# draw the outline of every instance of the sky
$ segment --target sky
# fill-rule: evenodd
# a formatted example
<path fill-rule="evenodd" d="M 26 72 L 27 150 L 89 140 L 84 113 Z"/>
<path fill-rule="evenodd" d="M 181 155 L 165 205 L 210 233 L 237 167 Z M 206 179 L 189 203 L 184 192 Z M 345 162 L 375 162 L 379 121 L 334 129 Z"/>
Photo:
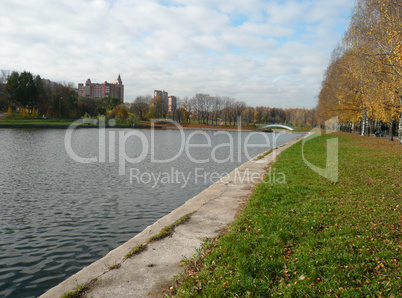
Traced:
<path fill-rule="evenodd" d="M 328 64 L 332 50 L 337 46 L 347 28 L 354 1 L 343 0 L 147 0 L 0 0 L 0 69 L 21 71 L 25 70 L 56 82 L 84 83 L 89 77 L 93 83 L 114 82 L 120 73 L 125 89 L 125 102 L 132 102 L 139 95 L 151 95 L 154 90 L 163 90 L 182 99 L 200 93 L 232 97 L 251 106 L 265 106 L 283 108 L 315 108 L 324 72 Z"/>

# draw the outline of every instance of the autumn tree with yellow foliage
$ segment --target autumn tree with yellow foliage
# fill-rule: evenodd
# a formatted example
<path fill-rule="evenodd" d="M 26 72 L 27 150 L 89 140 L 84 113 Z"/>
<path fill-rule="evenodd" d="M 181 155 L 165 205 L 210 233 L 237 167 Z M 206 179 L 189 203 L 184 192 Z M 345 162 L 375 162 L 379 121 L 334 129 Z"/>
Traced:
<path fill-rule="evenodd" d="M 318 118 L 321 123 L 333 116 L 338 115 L 344 130 L 349 130 L 354 127 L 359 127 L 363 136 L 368 133 L 370 129 L 379 129 L 380 123 L 387 123 L 389 127 L 389 139 L 392 140 L 394 130 L 399 121 L 399 143 L 402 144 L 402 121 L 401 117 L 402 95 L 402 2 L 394 0 L 358 0 L 355 6 L 349 27 L 340 46 L 334 52 L 323 81 L 319 97 L 317 109 Z"/>

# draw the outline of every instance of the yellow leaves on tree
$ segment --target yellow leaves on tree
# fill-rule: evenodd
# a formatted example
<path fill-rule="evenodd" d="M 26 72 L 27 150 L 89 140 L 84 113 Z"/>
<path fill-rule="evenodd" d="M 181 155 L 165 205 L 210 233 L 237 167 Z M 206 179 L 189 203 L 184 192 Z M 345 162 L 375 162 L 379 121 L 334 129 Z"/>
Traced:
<path fill-rule="evenodd" d="M 371 121 L 381 121 L 388 122 L 392 119 L 396 120 L 399 116 L 400 110 L 400 102 L 402 95 L 402 8 L 398 1 L 388 0 L 359 0 L 356 5 L 352 16 L 350 25 L 340 46 L 334 50 L 333 56 L 322 85 L 317 109 L 321 122 L 335 115 L 339 115 L 341 121 L 357 123 L 363 115 L 367 115 Z"/>

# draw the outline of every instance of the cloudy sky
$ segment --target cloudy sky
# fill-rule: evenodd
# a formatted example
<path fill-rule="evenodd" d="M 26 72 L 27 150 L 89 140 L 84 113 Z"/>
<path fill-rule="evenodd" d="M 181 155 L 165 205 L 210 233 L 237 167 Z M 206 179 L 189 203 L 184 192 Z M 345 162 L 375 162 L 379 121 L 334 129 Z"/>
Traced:
<path fill-rule="evenodd" d="M 193 96 L 198 93 L 227 96 L 244 101 L 250 106 L 292 107 L 311 108 L 315 106 L 324 70 L 327 66 L 332 49 L 336 46 L 348 24 L 353 2 L 348 0 L 133 0 L 0 0 L 0 69 L 21 71 L 26 70 L 54 81 L 80 83 L 91 77 L 92 82 L 114 81 L 120 73 L 125 87 L 125 102 L 132 102 L 136 96 L 151 94 L 154 89 L 161 89 L 181 98 Z"/>

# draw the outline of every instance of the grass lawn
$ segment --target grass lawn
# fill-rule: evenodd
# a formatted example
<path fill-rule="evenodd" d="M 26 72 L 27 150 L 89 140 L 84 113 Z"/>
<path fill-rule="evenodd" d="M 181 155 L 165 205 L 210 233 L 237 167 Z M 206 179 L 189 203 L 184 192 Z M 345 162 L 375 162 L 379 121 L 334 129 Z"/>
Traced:
<path fill-rule="evenodd" d="M 47 120 L 40 119 L 36 119 L 16 120 L 9 120 L 5 119 L 0 120 L 0 126 L 3 125 L 39 125 L 37 126 L 44 125 L 61 125 L 66 126 L 64 125 L 69 125 L 76 120 L 64 119 L 59 119 L 55 118 L 53 119 L 45 119 Z"/>
<path fill-rule="evenodd" d="M 191 262 L 184 279 L 180 278 L 168 295 L 178 297 L 202 296 L 256 297 L 282 296 L 287 297 L 314 297 L 321 296 L 342 297 L 346 296 L 359 297 L 369 296 L 388 297 L 400 297 L 402 290 L 402 181 L 402 146 L 387 141 L 383 138 L 364 138 L 355 134 L 337 133 L 313 139 L 304 144 L 307 159 L 315 165 L 325 166 L 325 147 L 327 138 L 339 137 L 339 181 L 334 183 L 318 175 L 306 166 L 301 157 L 301 142 L 283 152 L 272 167 L 286 175 L 286 184 L 262 184 L 258 185 L 247 206 L 237 219 L 220 238 L 205 244 L 201 256 Z"/>
<path fill-rule="evenodd" d="M 13 112 L 13 116 L 5 116 L 0 119 L 0 125 L 6 125 L 4 124 L 11 125 L 18 125 L 22 124 L 29 125 L 69 125 L 77 119 L 67 118 L 53 118 L 43 119 L 40 115 L 36 120 L 34 116 L 23 117 L 17 112 Z"/>
<path fill-rule="evenodd" d="M 2 124 L 3 125 L 34 125 L 39 127 L 44 126 L 68 126 L 80 119 L 72 118 L 64 118 L 52 117 L 44 119 L 39 115 L 36 120 L 34 116 L 23 117 L 17 112 L 13 112 L 13 116 L 5 116 L 0 119 L 0 128 Z M 78 125 L 80 125 L 85 127 L 90 126 L 96 126 L 98 125 L 83 123 Z M 126 123 L 122 123 L 118 122 L 117 125 L 126 125 Z"/>
<path fill-rule="evenodd" d="M 37 125 L 38 127 L 46 125 L 57 126 L 68 126 L 78 119 L 70 118 L 60 118 L 56 117 L 52 118 L 44 119 L 39 115 L 36 120 L 34 116 L 22 117 L 19 112 L 14 111 L 12 116 L 5 116 L 0 119 L 0 125 Z M 200 128 L 235 129 L 239 128 L 237 126 L 221 125 L 216 126 L 215 124 L 210 121 L 209 125 L 205 124 L 199 124 L 198 121 L 193 121 L 189 124 L 185 123 L 181 123 L 182 126 L 189 128 Z M 139 124 L 140 126 L 147 127 L 151 125 L 151 121 L 140 121 Z M 306 132 L 311 130 L 311 128 L 295 128 L 295 132 Z M 247 129 L 254 130 L 259 128 L 256 126 L 243 126 L 242 129 Z M 156 123 L 155 126 L 170 126 L 170 124 L 166 124 Z M 117 125 L 125 126 L 129 124 L 124 122 L 118 122 Z M 84 126 L 88 126 L 88 124 L 81 124 Z M 2 112 L 0 110 L 0 113 L 6 113 L 6 111 Z M 89 125 L 94 126 L 93 123 Z"/>
<path fill-rule="evenodd" d="M 296 132 L 308 132 L 312 130 L 312 128 L 305 128 L 299 127 L 295 127 L 294 130 Z"/>

